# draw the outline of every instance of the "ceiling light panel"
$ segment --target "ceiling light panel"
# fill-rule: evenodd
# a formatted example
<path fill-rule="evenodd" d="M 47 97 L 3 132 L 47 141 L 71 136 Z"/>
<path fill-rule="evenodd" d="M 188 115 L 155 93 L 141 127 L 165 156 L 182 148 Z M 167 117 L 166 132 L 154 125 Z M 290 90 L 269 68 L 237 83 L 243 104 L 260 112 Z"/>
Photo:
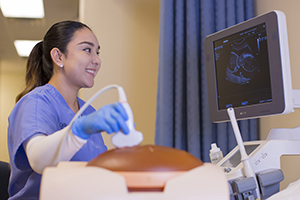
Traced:
<path fill-rule="evenodd" d="M 19 56 L 22 57 L 28 57 L 31 51 L 35 45 L 39 42 L 41 41 L 39 40 L 16 40 L 15 39 L 14 44 Z"/>
<path fill-rule="evenodd" d="M 5 17 L 14 18 L 44 18 L 45 15 L 44 10 L 43 0 L 0 0 L 0 5 L 2 12 Z"/>

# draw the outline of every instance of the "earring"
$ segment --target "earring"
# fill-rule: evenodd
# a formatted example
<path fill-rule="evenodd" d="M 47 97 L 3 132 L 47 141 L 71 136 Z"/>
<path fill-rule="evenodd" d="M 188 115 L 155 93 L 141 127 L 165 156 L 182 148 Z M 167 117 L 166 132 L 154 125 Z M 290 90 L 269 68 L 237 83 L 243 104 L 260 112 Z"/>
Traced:
<path fill-rule="evenodd" d="M 62 64 L 58 67 L 63 68 L 63 64 Z"/>

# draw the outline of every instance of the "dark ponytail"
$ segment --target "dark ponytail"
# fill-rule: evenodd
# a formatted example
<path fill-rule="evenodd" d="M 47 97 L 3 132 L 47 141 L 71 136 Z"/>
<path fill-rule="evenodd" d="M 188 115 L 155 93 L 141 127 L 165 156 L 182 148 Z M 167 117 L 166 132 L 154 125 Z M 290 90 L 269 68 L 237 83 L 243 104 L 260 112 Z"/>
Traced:
<path fill-rule="evenodd" d="M 63 21 L 55 24 L 50 28 L 44 37 L 43 41 L 42 41 L 35 45 L 30 54 L 27 62 L 26 73 L 26 84 L 25 88 L 16 98 L 16 102 L 20 100 L 24 95 L 31 91 L 36 87 L 44 85 L 48 83 L 53 74 L 53 62 L 51 57 L 50 52 L 55 47 L 59 49 L 62 53 L 67 54 L 67 46 L 72 39 L 73 36 L 76 31 L 83 28 L 87 28 L 91 30 L 88 26 L 79 22 L 75 21 Z"/>

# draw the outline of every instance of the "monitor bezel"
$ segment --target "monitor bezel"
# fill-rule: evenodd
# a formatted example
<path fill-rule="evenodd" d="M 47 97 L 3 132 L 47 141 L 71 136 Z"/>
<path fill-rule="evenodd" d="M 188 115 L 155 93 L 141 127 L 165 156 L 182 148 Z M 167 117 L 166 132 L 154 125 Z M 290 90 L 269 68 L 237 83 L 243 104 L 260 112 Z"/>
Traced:
<path fill-rule="evenodd" d="M 210 35 L 206 37 L 204 42 L 206 66 L 207 81 L 209 104 L 210 121 L 217 123 L 219 122 L 230 121 L 226 109 L 218 110 L 217 85 L 214 52 L 214 42 L 255 26 L 265 23 L 266 27 L 267 41 L 268 54 L 270 74 L 272 97 L 272 102 L 252 105 L 248 105 L 234 108 L 237 120 L 256 118 L 273 115 L 286 114 L 293 111 L 293 104 L 292 89 L 290 67 L 288 43 L 287 34 L 286 21 L 284 13 L 280 11 L 272 11 L 238 24 Z"/>

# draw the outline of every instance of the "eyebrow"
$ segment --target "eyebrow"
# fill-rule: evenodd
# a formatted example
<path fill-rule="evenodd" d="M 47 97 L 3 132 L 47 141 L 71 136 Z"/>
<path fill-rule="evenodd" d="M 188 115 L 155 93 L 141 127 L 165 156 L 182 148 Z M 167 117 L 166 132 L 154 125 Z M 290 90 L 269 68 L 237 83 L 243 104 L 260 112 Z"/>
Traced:
<path fill-rule="evenodd" d="M 78 45 L 85 44 L 87 44 L 93 47 L 95 46 L 94 43 L 86 41 L 84 41 L 79 43 L 78 44 Z M 100 46 L 98 46 L 98 49 L 100 49 Z"/>

